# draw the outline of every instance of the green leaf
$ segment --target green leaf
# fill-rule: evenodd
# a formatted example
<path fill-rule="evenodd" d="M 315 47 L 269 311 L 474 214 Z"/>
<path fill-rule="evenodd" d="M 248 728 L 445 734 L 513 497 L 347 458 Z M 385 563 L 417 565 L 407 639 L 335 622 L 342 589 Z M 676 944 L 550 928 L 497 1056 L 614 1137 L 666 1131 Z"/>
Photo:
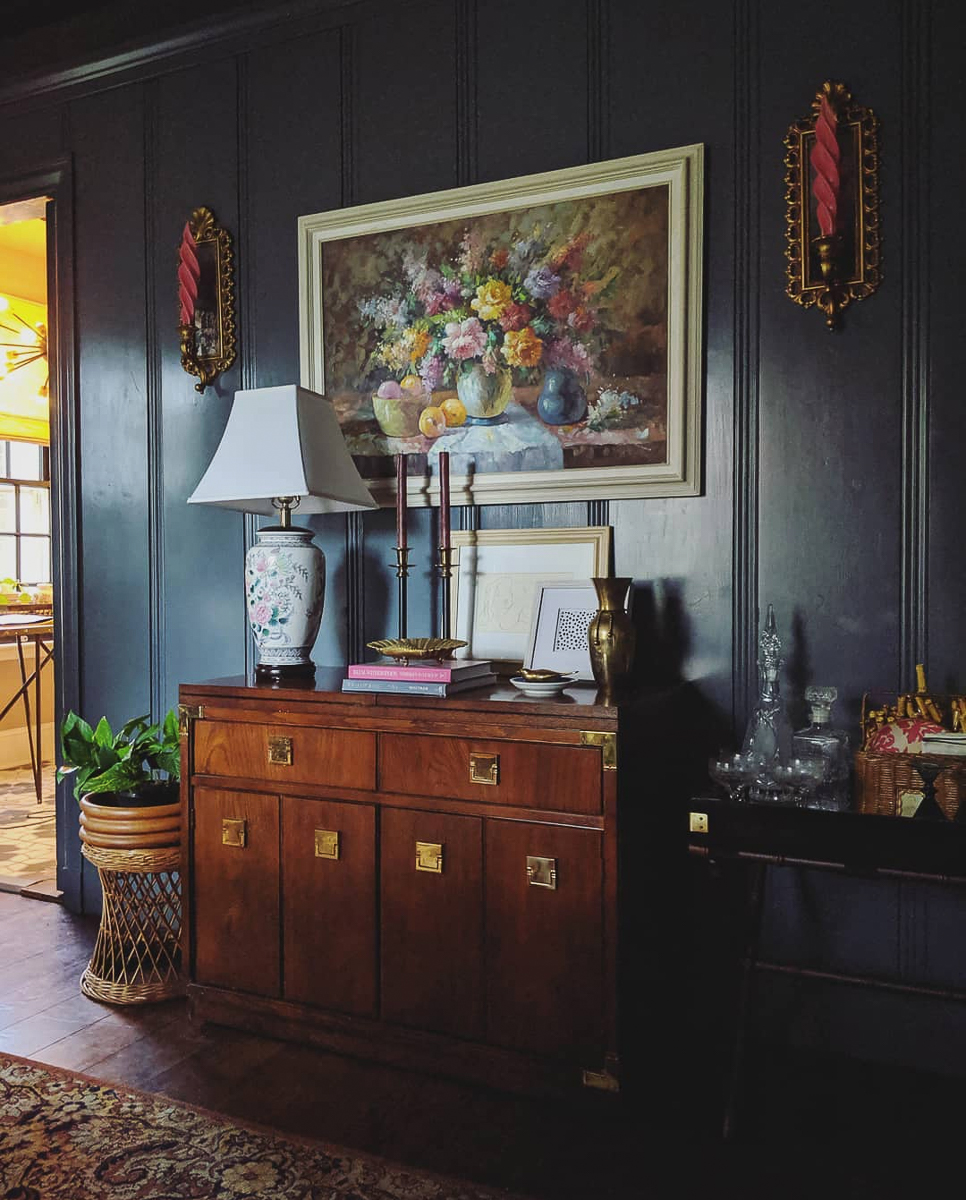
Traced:
<path fill-rule="evenodd" d="M 106 717 L 102 717 L 95 728 L 93 735 L 94 741 L 97 746 L 104 747 L 109 747 L 113 746 L 114 740 L 114 735 L 111 726 Z"/>
<path fill-rule="evenodd" d="M 108 770 L 89 780 L 86 786 L 86 794 L 94 794 L 126 790 L 144 781 L 142 772 L 139 766 L 128 761 L 117 763 Z"/>
<path fill-rule="evenodd" d="M 176 780 L 180 779 L 180 751 L 166 750 L 158 755 L 158 767 L 167 773 L 169 777 Z"/>
<path fill-rule="evenodd" d="M 84 741 L 71 737 L 62 743 L 61 752 L 61 757 L 63 764 L 75 767 L 90 765 L 93 761 L 93 745 Z"/>
<path fill-rule="evenodd" d="M 142 727 L 146 726 L 149 720 L 149 715 L 146 714 L 141 716 L 134 718 L 125 723 L 119 731 L 117 735 L 117 740 L 129 741 L 136 736 L 139 731 Z"/>

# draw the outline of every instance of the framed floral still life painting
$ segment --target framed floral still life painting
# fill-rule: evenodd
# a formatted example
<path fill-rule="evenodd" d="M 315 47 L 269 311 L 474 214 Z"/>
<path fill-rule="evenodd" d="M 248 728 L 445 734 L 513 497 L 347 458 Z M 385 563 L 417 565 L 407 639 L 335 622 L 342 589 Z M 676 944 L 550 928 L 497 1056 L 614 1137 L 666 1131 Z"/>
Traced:
<path fill-rule="evenodd" d="M 331 399 L 358 469 L 383 504 L 394 496 L 394 454 L 410 455 L 409 503 L 423 506 L 438 500 L 437 454 L 449 451 L 453 503 L 505 503 L 696 494 L 700 491 L 703 147 L 697 145 L 299 218 L 301 382 Z"/>

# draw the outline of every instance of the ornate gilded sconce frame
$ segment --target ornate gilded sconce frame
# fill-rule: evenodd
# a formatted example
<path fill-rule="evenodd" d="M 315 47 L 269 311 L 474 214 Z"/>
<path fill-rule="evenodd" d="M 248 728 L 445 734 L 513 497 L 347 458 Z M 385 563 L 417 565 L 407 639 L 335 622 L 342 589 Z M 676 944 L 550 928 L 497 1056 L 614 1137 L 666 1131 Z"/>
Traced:
<path fill-rule="evenodd" d="M 872 110 L 855 103 L 845 84 L 826 80 L 812 102 L 812 113 L 793 122 L 785 137 L 786 264 L 786 294 L 803 308 L 816 307 L 825 315 L 826 325 L 831 331 L 838 326 L 842 312 L 851 303 L 874 294 L 881 281 L 880 252 L 878 120 Z"/>
<path fill-rule="evenodd" d="M 178 283 L 181 362 L 185 371 L 199 379 L 194 389 L 201 393 L 222 373 L 231 368 L 236 356 L 232 239 L 226 229 L 217 226 L 213 212 L 204 206 L 194 210 L 185 226 L 179 250 Z"/>

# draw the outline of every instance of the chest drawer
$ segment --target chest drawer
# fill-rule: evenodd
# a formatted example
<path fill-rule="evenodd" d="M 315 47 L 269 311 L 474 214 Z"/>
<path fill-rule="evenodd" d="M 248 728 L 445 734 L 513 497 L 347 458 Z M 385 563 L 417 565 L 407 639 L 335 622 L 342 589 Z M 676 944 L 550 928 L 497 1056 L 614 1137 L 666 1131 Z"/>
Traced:
<path fill-rule="evenodd" d="M 232 778 L 262 780 L 281 785 L 301 783 L 371 790 L 375 785 L 375 735 L 369 732 L 338 729 L 201 720 L 195 726 L 195 772 Z"/>
<path fill-rule="evenodd" d="M 594 749 L 572 746 L 406 734 L 379 734 L 379 777 L 381 789 L 387 792 L 478 801 L 564 812 L 596 813 L 601 810 L 600 753 Z"/>

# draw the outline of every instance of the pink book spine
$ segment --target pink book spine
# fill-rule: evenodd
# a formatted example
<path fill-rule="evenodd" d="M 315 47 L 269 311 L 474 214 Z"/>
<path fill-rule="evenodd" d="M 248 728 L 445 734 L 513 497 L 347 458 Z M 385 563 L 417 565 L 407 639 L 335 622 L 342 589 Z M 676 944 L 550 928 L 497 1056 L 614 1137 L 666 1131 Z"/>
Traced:
<path fill-rule="evenodd" d="M 425 667 L 397 665 L 353 664 L 348 666 L 348 677 L 360 679 L 393 680 L 407 680 L 446 683 L 451 682 L 451 669 L 446 667 Z"/>

